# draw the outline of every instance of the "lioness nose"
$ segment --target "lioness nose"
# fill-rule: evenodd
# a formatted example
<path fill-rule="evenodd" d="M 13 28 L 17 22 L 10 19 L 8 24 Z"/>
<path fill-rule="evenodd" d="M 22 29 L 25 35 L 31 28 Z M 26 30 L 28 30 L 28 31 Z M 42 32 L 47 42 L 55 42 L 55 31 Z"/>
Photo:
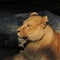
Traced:
<path fill-rule="evenodd" d="M 19 32 L 21 31 L 16 31 Z"/>

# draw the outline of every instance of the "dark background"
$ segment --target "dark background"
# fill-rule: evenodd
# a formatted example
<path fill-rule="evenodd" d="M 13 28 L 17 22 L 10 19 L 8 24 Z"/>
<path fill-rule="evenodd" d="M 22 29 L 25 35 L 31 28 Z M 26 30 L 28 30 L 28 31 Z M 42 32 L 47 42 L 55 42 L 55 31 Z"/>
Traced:
<path fill-rule="evenodd" d="M 25 12 L 36 11 L 45 10 L 49 10 L 54 13 L 58 15 L 60 15 L 60 0 L 0 0 L 0 9 L 4 11 L 15 12 L 13 13 Z"/>

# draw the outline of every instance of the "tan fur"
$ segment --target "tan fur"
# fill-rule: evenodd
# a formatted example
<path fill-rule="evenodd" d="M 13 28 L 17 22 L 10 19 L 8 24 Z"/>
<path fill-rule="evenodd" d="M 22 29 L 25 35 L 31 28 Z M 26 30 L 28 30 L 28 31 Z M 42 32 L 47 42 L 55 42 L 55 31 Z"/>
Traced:
<path fill-rule="evenodd" d="M 30 14 L 30 16 L 27 20 L 26 18 L 26 22 L 25 20 L 22 26 L 21 26 L 17 29 L 18 33 L 17 33 L 19 37 L 22 37 L 20 38 L 28 36 L 28 39 L 33 42 L 31 42 L 31 43 L 27 45 L 23 52 L 20 54 L 15 56 L 14 59 L 15 60 L 56 60 L 60 60 L 60 33 L 59 33 L 55 31 L 48 25 L 46 25 L 46 22 L 48 22 L 48 20 L 47 16 L 42 16 L 44 17 L 38 16 L 38 14 L 34 12 L 35 13 Z M 52 58 L 50 59 L 50 57 L 49 59 L 50 55 L 48 57 L 48 53 L 49 54 L 51 54 Z"/>

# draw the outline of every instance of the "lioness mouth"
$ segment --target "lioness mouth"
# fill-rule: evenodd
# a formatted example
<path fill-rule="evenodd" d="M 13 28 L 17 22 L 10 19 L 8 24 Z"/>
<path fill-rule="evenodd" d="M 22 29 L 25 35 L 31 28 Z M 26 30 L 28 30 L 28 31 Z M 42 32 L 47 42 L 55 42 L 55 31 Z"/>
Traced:
<path fill-rule="evenodd" d="M 36 41 L 32 41 L 28 39 L 30 38 L 26 37 L 21 37 L 23 38 L 19 37 L 18 38 L 19 42 L 19 46 L 21 46 L 25 48 L 27 45 L 33 42 L 36 42 L 42 40 L 45 34 L 38 40 Z"/>
<path fill-rule="evenodd" d="M 27 38 L 29 37 L 18 37 L 18 45 L 22 47 L 26 47 L 31 41 Z"/>

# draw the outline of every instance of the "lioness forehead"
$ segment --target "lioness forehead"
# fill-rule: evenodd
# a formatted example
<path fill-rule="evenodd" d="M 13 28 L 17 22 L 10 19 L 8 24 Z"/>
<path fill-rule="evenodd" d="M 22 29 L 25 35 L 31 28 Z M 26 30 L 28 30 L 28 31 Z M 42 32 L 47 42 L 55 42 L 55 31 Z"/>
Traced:
<path fill-rule="evenodd" d="M 40 23 L 42 21 L 42 17 L 40 16 L 33 16 L 31 17 L 30 17 L 24 21 L 24 25 L 26 23 Z"/>

